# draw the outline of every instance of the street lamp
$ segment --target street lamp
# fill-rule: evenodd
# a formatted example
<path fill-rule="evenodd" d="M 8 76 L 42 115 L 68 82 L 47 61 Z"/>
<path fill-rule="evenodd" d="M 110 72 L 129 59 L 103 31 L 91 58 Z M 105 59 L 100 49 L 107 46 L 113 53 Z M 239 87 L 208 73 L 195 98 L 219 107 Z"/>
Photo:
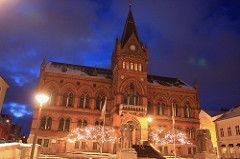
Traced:
<path fill-rule="evenodd" d="M 150 117 L 148 117 L 148 142 L 150 145 L 150 141 L 151 129 L 151 125 L 150 125 L 152 121 L 152 118 Z"/>
<path fill-rule="evenodd" d="M 38 103 L 40 103 L 39 111 L 37 120 L 37 124 L 35 130 L 34 138 L 33 140 L 33 144 L 32 148 L 31 155 L 30 159 L 33 159 L 34 155 L 36 141 L 38 128 L 39 124 L 39 120 L 41 112 L 41 110 L 43 103 L 46 103 L 49 99 L 49 97 L 43 94 L 40 94 L 36 96 L 36 101 L 37 99 Z"/>

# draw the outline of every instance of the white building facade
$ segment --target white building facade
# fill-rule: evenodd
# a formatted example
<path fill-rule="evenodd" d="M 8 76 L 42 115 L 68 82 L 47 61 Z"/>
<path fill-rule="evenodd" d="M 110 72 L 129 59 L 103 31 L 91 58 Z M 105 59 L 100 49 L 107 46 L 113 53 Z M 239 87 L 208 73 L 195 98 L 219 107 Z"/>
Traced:
<path fill-rule="evenodd" d="M 238 104 L 222 115 L 221 117 L 214 121 L 215 123 L 216 132 L 217 140 L 217 145 L 220 158 L 240 158 L 240 104 Z"/>

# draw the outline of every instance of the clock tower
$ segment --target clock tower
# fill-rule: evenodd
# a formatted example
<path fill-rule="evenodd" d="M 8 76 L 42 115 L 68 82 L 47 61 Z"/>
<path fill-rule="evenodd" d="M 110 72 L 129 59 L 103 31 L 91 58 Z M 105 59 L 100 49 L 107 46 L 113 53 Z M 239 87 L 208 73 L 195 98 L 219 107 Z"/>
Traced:
<path fill-rule="evenodd" d="M 113 75 L 113 91 L 115 95 L 115 105 L 125 104 L 126 105 L 147 106 L 147 66 L 149 59 L 149 53 L 147 41 L 145 47 L 139 39 L 135 23 L 132 12 L 131 5 L 129 7 L 129 11 L 123 33 L 120 40 L 120 37 L 116 38 L 115 46 L 114 49 L 111 60 L 111 68 Z"/>

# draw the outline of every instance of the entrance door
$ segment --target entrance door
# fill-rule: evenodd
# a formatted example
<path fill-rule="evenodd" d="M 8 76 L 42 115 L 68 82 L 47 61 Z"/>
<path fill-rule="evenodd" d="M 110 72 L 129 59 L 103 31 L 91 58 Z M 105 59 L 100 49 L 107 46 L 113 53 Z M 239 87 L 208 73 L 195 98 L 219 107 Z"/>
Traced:
<path fill-rule="evenodd" d="M 132 133 L 132 144 L 135 145 L 140 145 L 141 137 L 141 132 L 140 123 L 138 123 L 131 121 L 126 122 L 134 125 L 134 129 Z"/>
<path fill-rule="evenodd" d="M 66 151 L 66 141 L 64 140 L 57 140 L 56 149 L 57 154 L 58 153 L 62 153 Z"/>

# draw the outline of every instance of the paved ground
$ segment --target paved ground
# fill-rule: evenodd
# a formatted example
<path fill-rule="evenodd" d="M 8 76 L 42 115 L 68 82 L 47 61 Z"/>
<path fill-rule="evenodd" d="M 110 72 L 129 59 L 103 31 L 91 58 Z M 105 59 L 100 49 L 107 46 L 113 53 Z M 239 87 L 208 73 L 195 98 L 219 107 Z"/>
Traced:
<path fill-rule="evenodd" d="M 78 151 L 80 152 L 68 152 L 56 155 L 52 155 L 40 154 L 39 159 L 101 159 L 99 158 L 104 159 L 104 158 L 107 159 L 116 159 L 116 154 L 103 153 L 101 154 L 102 153 L 90 152 L 82 152 Z"/>

